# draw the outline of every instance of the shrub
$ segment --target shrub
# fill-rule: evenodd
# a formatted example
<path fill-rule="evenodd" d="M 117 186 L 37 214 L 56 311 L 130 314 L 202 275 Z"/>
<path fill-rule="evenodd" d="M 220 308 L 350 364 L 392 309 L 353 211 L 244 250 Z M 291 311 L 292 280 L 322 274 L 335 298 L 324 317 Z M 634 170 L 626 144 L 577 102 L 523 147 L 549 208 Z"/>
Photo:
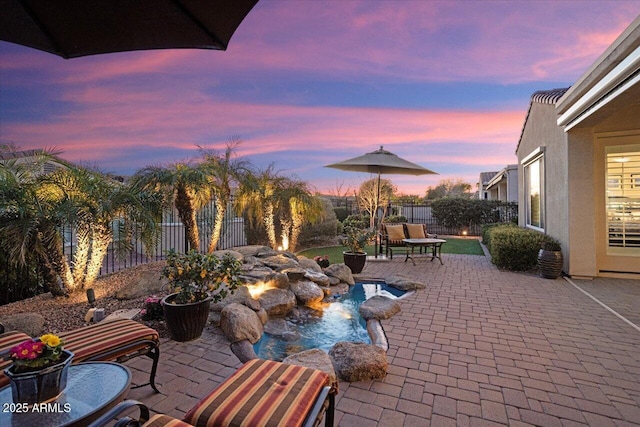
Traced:
<path fill-rule="evenodd" d="M 315 223 L 305 223 L 302 228 L 300 235 L 298 239 L 300 245 L 305 246 L 309 245 L 318 240 L 322 240 L 322 238 L 335 238 L 338 234 L 340 222 L 337 219 L 330 201 L 321 198 L 323 206 L 323 213 L 321 217 L 321 220 Z"/>
<path fill-rule="evenodd" d="M 348 216 L 343 222 L 343 226 L 345 230 L 348 228 L 364 229 L 369 227 L 369 222 L 370 220 L 368 215 L 357 214 L 353 214 Z"/>
<path fill-rule="evenodd" d="M 511 222 L 505 223 L 494 223 L 486 224 L 482 225 L 482 243 L 491 251 L 491 231 L 496 227 L 517 227 L 517 225 Z"/>
<path fill-rule="evenodd" d="M 383 218 L 383 223 L 403 223 L 407 222 L 407 218 L 405 216 L 401 215 L 390 215 Z"/>
<path fill-rule="evenodd" d="M 492 261 L 496 266 L 512 271 L 525 271 L 533 269 L 537 264 L 537 255 L 544 236 L 538 232 L 508 225 L 503 225 L 490 228 L 489 234 L 490 244 L 490 250 Z"/>
<path fill-rule="evenodd" d="M 444 227 L 459 231 L 462 229 L 476 225 L 498 222 L 504 220 L 501 218 L 517 218 L 517 204 L 491 200 L 472 199 L 457 197 L 447 197 L 434 200 L 431 205 L 434 218 Z"/>
<path fill-rule="evenodd" d="M 332 209 L 338 221 L 342 222 L 348 217 L 349 213 L 349 212 L 346 207 L 336 207 Z"/>

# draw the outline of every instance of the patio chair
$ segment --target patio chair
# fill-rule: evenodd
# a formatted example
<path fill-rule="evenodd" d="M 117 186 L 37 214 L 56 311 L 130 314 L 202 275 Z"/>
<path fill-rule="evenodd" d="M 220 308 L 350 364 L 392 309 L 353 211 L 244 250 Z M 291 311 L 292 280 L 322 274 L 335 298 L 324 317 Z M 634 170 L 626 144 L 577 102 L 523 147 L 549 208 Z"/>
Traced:
<path fill-rule="evenodd" d="M 72 364 L 89 361 L 112 361 L 121 363 L 138 356 L 146 356 L 152 359 L 152 365 L 149 382 L 135 387 L 150 385 L 154 391 L 159 392 L 155 384 L 155 379 L 159 358 L 159 336 L 157 331 L 138 322 L 128 319 L 115 319 L 57 334 L 65 342 L 64 348 L 74 353 Z M 0 358 L 9 352 L 12 347 L 30 338 L 27 334 L 17 331 L 4 332 L 4 327 L 0 325 Z M 9 380 L 1 371 L 10 364 L 11 360 L 0 360 L 0 388 L 9 384 Z"/>
<path fill-rule="evenodd" d="M 411 238 L 437 238 L 437 235 L 428 233 L 426 224 L 413 224 L 409 223 L 393 224 L 383 224 L 381 225 L 380 242 L 380 254 L 384 248 L 386 256 L 393 258 L 393 248 L 405 248 L 406 246 L 402 239 Z"/>
<path fill-rule="evenodd" d="M 165 414 L 158 414 L 150 417 L 149 409 L 141 402 L 130 400 L 122 402 L 92 423 L 89 427 L 100 427 L 112 424 L 114 419 L 121 416 L 126 410 L 129 414 L 132 407 L 138 407 L 140 415 L 138 421 L 128 417 L 120 418 L 114 426 L 123 426 L 132 422 L 147 427 L 161 427 L 165 426 L 180 427 L 222 427 L 243 426 L 260 427 L 283 426 L 291 427 L 302 426 L 318 426 L 324 414 L 326 427 L 332 427 L 334 422 L 334 411 L 336 390 L 330 382 L 329 376 L 324 372 L 301 366 L 285 364 L 268 360 L 254 359 L 246 363 L 226 380 L 197 403 L 188 411 L 183 420 L 178 420 Z"/>

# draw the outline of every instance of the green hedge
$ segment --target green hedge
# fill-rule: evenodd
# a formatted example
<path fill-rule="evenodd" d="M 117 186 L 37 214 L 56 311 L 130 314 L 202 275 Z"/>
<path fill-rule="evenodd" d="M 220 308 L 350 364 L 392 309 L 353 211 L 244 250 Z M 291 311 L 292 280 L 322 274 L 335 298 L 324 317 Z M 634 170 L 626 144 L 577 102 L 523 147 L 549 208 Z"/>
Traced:
<path fill-rule="evenodd" d="M 512 271 L 525 271 L 533 269 L 537 264 L 537 256 L 543 240 L 545 240 L 545 236 L 538 232 L 509 225 L 501 225 L 488 228 L 488 234 L 490 245 L 490 250 L 492 261 L 496 266 Z"/>
<path fill-rule="evenodd" d="M 501 223 L 496 223 L 486 224 L 482 225 L 481 229 L 482 239 L 482 243 L 486 246 L 489 251 L 491 251 L 491 231 L 496 227 L 507 227 L 518 228 L 517 224 L 509 222 L 505 222 Z"/>

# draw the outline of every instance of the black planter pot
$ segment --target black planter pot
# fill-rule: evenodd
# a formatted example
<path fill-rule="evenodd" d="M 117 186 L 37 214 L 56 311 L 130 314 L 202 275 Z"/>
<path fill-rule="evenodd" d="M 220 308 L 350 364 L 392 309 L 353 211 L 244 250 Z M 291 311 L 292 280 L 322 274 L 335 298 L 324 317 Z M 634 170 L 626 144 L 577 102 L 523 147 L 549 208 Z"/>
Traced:
<path fill-rule="evenodd" d="M 557 279 L 560 275 L 562 271 L 563 263 L 563 257 L 561 251 L 552 251 L 541 249 L 538 254 L 538 263 L 540 274 L 543 278 L 553 279 Z"/>
<path fill-rule="evenodd" d="M 343 254 L 344 264 L 348 266 L 351 270 L 353 274 L 357 274 L 361 272 L 365 266 L 367 254 L 364 252 L 358 253 L 348 252 L 344 251 Z"/>
<path fill-rule="evenodd" d="M 175 293 L 169 295 L 162 299 L 162 304 L 166 325 L 173 340 L 181 342 L 190 341 L 200 337 L 209 317 L 211 297 L 199 302 L 184 304 L 176 304 L 172 303 L 177 294 Z"/>

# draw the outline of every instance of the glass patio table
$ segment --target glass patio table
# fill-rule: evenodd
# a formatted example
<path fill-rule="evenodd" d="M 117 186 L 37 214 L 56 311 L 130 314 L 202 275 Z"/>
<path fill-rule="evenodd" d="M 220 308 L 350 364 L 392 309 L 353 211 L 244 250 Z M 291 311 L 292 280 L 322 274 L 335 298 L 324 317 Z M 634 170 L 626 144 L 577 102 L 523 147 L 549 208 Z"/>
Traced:
<path fill-rule="evenodd" d="M 14 404 L 10 385 L 0 389 L 0 426 L 7 427 L 18 427 L 31 426 L 46 427 L 71 426 L 78 427 L 87 425 L 123 399 L 131 384 L 131 374 L 128 368 L 119 364 L 111 362 L 86 362 L 69 366 L 67 386 L 57 399 L 46 404 L 27 405 L 23 404 Z"/>

